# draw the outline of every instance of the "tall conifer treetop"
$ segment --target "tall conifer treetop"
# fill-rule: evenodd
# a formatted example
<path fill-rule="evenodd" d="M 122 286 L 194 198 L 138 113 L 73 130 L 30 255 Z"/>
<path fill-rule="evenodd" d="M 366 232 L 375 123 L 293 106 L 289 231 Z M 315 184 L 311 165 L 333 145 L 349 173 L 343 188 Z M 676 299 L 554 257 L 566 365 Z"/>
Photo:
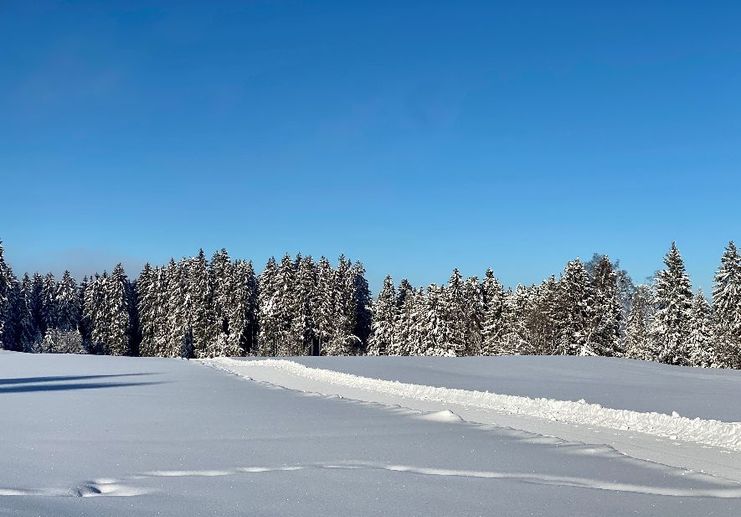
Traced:
<path fill-rule="evenodd" d="M 674 241 L 664 260 L 665 268 L 657 274 L 655 285 L 655 297 L 656 309 L 651 332 L 660 361 L 672 364 L 687 364 L 689 359 L 688 355 L 687 342 L 690 330 L 692 300 L 693 296 L 689 277 L 687 276 L 683 260 Z"/>

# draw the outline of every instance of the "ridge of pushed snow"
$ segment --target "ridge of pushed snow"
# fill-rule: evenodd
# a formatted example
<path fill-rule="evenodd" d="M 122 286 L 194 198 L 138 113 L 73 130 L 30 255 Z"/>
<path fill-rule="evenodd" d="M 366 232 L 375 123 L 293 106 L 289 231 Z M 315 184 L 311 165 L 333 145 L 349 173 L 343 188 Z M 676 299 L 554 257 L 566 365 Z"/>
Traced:
<path fill-rule="evenodd" d="M 669 414 L 609 408 L 582 400 L 576 401 L 530 397 L 408 383 L 360 376 L 331 370 L 308 367 L 290 360 L 281 359 L 243 360 L 227 358 L 215 358 L 201 361 L 205 364 L 248 378 L 251 370 L 260 369 L 272 369 L 312 381 L 405 398 L 478 408 L 514 415 L 538 418 L 567 424 L 595 426 L 624 431 L 633 431 L 666 438 L 741 451 L 741 423 L 706 419 L 682 417 L 675 412 Z"/>

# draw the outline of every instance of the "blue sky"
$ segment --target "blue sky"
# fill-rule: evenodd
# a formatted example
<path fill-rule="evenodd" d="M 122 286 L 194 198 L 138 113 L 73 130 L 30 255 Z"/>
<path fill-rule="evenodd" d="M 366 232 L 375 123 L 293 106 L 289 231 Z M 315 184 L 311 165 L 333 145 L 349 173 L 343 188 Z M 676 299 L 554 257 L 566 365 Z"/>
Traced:
<path fill-rule="evenodd" d="M 0 17 L 0 234 L 15 270 L 103 270 L 122 258 L 133 276 L 144 261 L 163 263 L 169 258 L 227 247 L 234 256 L 254 259 L 260 269 L 268 256 L 299 252 L 336 258 L 341 252 L 364 262 L 374 289 L 386 273 L 421 284 L 444 281 L 453 267 L 477 276 L 490 266 L 507 285 L 535 282 L 560 271 L 567 260 L 599 251 L 618 259 L 638 281 L 658 269 L 671 240 L 677 240 L 695 284 L 708 289 L 726 241 L 741 240 L 741 7 L 740 3 L 620 2 L 610 6 L 592 2 L 249 2 L 129 2 L 1 2 Z"/>

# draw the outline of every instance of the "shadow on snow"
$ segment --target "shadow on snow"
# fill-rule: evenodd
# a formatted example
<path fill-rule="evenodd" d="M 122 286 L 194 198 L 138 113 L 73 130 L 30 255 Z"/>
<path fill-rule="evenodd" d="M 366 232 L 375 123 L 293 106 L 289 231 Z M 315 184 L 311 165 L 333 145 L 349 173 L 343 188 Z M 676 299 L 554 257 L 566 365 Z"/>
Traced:
<path fill-rule="evenodd" d="M 0 378 L 0 386 L 5 385 L 26 384 L 50 382 L 59 382 L 108 378 L 125 377 L 140 376 L 155 375 L 159 372 L 149 372 L 145 373 L 134 373 L 116 374 L 94 375 L 60 376 L 29 377 L 9 378 Z"/>
<path fill-rule="evenodd" d="M 163 382 L 66 382 L 70 381 L 80 381 L 153 375 L 157 373 L 138 373 L 95 375 L 55 376 L 12 378 L 0 379 L 0 394 L 13 393 L 46 392 L 110 388 L 155 385 Z"/>

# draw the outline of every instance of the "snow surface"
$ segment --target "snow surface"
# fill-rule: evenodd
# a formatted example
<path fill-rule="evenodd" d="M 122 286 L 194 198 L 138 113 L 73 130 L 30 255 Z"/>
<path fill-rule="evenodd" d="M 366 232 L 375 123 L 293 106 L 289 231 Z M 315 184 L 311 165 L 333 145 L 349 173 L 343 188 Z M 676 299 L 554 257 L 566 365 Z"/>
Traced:
<path fill-rule="evenodd" d="M 393 382 L 386 391 L 375 389 L 379 383 L 366 379 L 359 383 L 350 377 L 345 384 L 337 383 L 339 376 L 324 373 L 318 376 L 300 375 L 302 368 L 275 368 L 259 359 L 224 360 L 207 363 L 259 381 L 305 392 L 317 393 L 441 414 L 449 413 L 467 421 L 512 428 L 571 441 L 604 444 L 632 457 L 708 473 L 741 482 L 741 453 L 735 450 L 697 442 L 709 442 L 734 447 L 738 426 L 732 423 L 682 419 L 677 411 L 662 415 L 647 415 L 630 407 L 674 407 L 684 412 L 700 406 L 698 392 L 707 394 L 708 402 L 734 415 L 741 404 L 732 385 L 741 375 L 733 371 L 711 371 L 651 364 L 650 374 L 646 374 L 646 363 L 628 360 L 575 357 L 527 357 L 436 358 L 418 357 L 401 358 L 393 357 L 291 358 L 293 362 L 320 366 L 325 370 L 360 373 L 363 377 L 375 376 L 402 380 L 416 385 L 428 378 L 439 386 L 457 386 L 456 390 L 431 390 L 426 384 L 401 389 Z M 525 400 L 482 393 L 473 395 L 471 387 L 488 387 L 493 385 L 515 394 L 569 394 L 574 401 Z M 603 401 L 619 401 L 629 412 L 602 411 L 602 407 L 582 407 L 596 397 Z M 638 432 L 632 421 L 642 423 L 643 432 Z M 629 399 L 624 393 L 633 393 L 634 400 Z"/>
<path fill-rule="evenodd" d="M 336 386 L 365 390 L 370 395 L 362 399 L 373 402 L 381 402 L 373 394 L 389 395 L 401 398 L 436 402 L 447 405 L 472 407 L 572 424 L 596 426 L 619 430 L 632 430 L 641 433 L 741 451 L 741 423 L 734 423 L 683 417 L 677 413 L 667 414 L 607 408 L 598 404 L 588 403 L 582 398 L 578 401 L 558 400 L 550 398 L 535 398 L 445 387 L 440 387 L 365 377 L 327 369 L 311 368 L 293 361 L 278 359 L 252 360 L 248 361 L 226 358 L 217 358 L 203 362 L 249 378 L 260 374 L 259 369 L 279 370 L 295 376 Z M 335 393 L 331 388 L 322 393 Z"/>
<path fill-rule="evenodd" d="M 380 515 L 670 515 L 741 515 L 741 482 L 632 458 L 602 444 L 560 440 L 531 433 L 462 421 L 451 408 L 421 411 L 330 396 L 302 393 L 242 379 L 192 361 L 158 359 L 0 353 L 0 514 L 5 515 Z"/>
<path fill-rule="evenodd" d="M 576 401 L 534 398 L 479 391 L 414 384 L 366 377 L 325 369 L 311 368 L 295 362 L 281 359 L 270 359 L 250 361 L 226 358 L 218 358 L 203 362 L 249 378 L 260 375 L 259 370 L 266 369 L 280 370 L 294 376 L 325 383 L 329 385 L 360 389 L 368 392 L 369 396 L 362 399 L 372 402 L 384 402 L 375 398 L 375 394 L 389 395 L 402 398 L 432 401 L 447 405 L 473 407 L 517 415 L 522 415 L 571 424 L 597 426 L 610 429 L 627 430 L 658 436 L 741 451 L 741 423 L 683 417 L 678 414 L 646 413 L 624 409 L 606 408 L 598 404 L 591 404 L 582 399 Z"/>
<path fill-rule="evenodd" d="M 610 408 L 671 414 L 674 410 L 684 417 L 719 420 L 729 422 L 741 422 L 741 399 L 728 396 L 733 393 L 741 393 L 741 372 L 736 370 L 675 367 L 655 362 L 599 357 L 548 356 L 499 356 L 495 357 L 469 357 L 451 358 L 429 357 L 298 357 L 290 359 L 310 367 L 324 368 L 368 377 L 412 383 L 540 398 L 577 401 L 581 399 Z"/>

